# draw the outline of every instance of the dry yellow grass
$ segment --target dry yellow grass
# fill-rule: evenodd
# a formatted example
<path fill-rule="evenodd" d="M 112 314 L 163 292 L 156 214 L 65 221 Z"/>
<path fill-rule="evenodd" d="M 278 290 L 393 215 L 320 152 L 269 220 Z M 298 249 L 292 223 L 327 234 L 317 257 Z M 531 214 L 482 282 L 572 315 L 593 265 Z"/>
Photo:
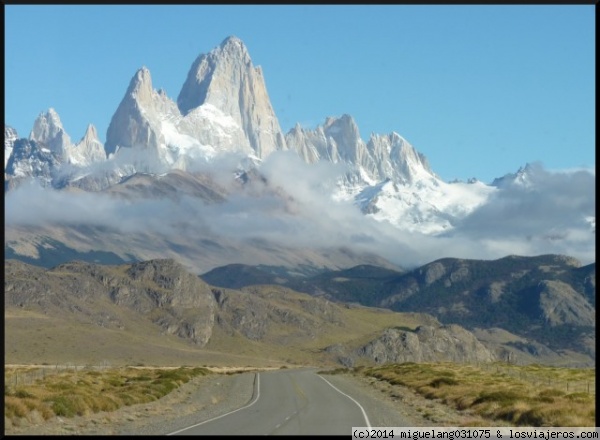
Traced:
<path fill-rule="evenodd" d="M 454 408 L 490 420 L 490 427 L 495 423 L 506 423 L 516 426 L 595 426 L 595 398 L 593 392 L 567 392 L 567 383 L 591 383 L 595 385 L 595 369 L 578 369 L 547 367 L 537 365 L 521 366 L 498 364 L 483 367 L 450 363 L 428 364 L 406 363 L 359 369 L 363 374 L 387 381 L 392 384 L 409 387 L 429 399 L 437 399 Z"/>
<path fill-rule="evenodd" d="M 49 375 L 32 383 L 24 385 L 12 385 L 12 379 L 20 373 L 25 374 L 24 368 L 9 368 L 5 370 L 5 418 L 18 423 L 18 419 L 32 418 L 34 413 L 38 414 L 46 420 L 54 416 L 72 417 L 76 415 L 85 415 L 102 411 L 113 411 L 123 406 L 149 402 L 158 399 L 187 382 L 192 378 L 199 375 L 212 374 L 207 368 L 182 368 L 173 369 L 149 369 L 125 368 L 100 370 L 85 370 L 62 372 Z"/>

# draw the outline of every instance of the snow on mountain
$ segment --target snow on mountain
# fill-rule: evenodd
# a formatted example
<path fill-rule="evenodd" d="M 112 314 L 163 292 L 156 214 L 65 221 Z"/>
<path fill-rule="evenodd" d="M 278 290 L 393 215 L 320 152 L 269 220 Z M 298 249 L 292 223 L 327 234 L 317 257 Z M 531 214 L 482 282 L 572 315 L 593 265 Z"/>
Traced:
<path fill-rule="evenodd" d="M 516 173 L 509 173 L 499 178 L 494 179 L 491 185 L 495 187 L 502 188 L 506 188 L 514 185 L 522 187 L 527 188 L 532 186 L 531 175 L 534 171 L 534 165 L 527 163 L 524 167 L 520 167 Z"/>
<path fill-rule="evenodd" d="M 28 139 L 24 138 L 19 139 L 15 130 L 5 130 L 5 191 L 16 187 L 22 182 L 33 179 L 43 186 L 51 186 L 54 176 L 60 168 L 68 154 L 68 150 L 71 145 L 70 137 L 64 130 L 59 116 L 54 109 L 50 108 L 47 112 L 41 112 L 34 122 L 33 128 Z"/>
<path fill-rule="evenodd" d="M 6 169 L 8 161 L 12 153 L 14 144 L 18 137 L 17 131 L 12 127 L 5 125 L 5 133 L 4 137 L 5 147 L 4 153 L 5 167 L 5 180 L 6 178 Z"/>
<path fill-rule="evenodd" d="M 50 186 L 54 175 L 60 167 L 62 163 L 62 159 L 58 153 L 49 149 L 44 144 L 25 138 L 21 138 L 14 141 L 11 154 L 6 163 L 5 172 L 5 191 L 14 188 L 24 181 L 35 179 L 43 186 Z"/>
<path fill-rule="evenodd" d="M 264 157 L 273 151 L 285 149 L 285 142 L 267 94 L 261 69 L 253 67 L 246 48 L 240 40 L 230 36 L 220 46 L 209 53 L 200 55 L 193 64 L 175 104 L 162 90 L 154 91 L 149 70 L 145 67 L 138 70 L 132 79 L 125 95 L 111 120 L 107 134 L 106 150 L 109 156 L 118 154 L 128 148 L 143 152 L 134 167 L 140 171 L 161 173 L 174 168 L 184 169 L 196 159 L 209 160 L 222 153 L 239 153 L 246 156 Z"/>
<path fill-rule="evenodd" d="M 288 147 L 297 152 L 308 164 L 323 161 L 347 163 L 349 171 L 340 181 L 338 191 L 332 196 L 338 200 L 353 200 L 363 212 L 380 221 L 387 221 L 398 228 L 430 234 L 439 233 L 451 229 L 454 221 L 466 215 L 486 201 L 493 188 L 479 182 L 471 184 L 458 183 L 450 184 L 443 181 L 432 171 L 425 156 L 415 150 L 413 146 L 396 132 L 386 135 L 372 134 L 367 144 L 362 140 L 356 123 L 350 115 L 344 115 L 339 118 L 330 117 L 314 130 L 307 130 L 297 125 L 285 136 Z"/>
<path fill-rule="evenodd" d="M 106 160 L 106 153 L 103 145 L 99 140 L 95 126 L 89 123 L 84 136 L 76 145 L 69 146 L 67 149 L 67 162 L 74 165 L 85 167 L 96 162 L 101 162 Z"/>
<path fill-rule="evenodd" d="M 307 163 L 314 163 L 320 161 L 329 161 L 333 163 L 344 163 L 353 167 L 351 172 L 355 177 L 355 181 L 372 185 L 383 181 L 388 178 L 398 183 L 412 182 L 424 178 L 435 177 L 429 166 L 425 157 L 414 149 L 406 140 L 396 133 L 385 136 L 372 134 L 367 144 L 361 139 L 357 124 L 351 116 L 344 115 L 338 118 L 328 117 L 323 125 L 318 126 L 315 130 L 304 129 L 298 124 L 286 134 L 286 142 L 291 150 L 295 150 Z"/>
<path fill-rule="evenodd" d="M 457 182 L 453 183 L 447 183 L 435 178 L 417 180 L 412 183 L 397 183 L 390 179 L 384 181 L 376 185 L 366 186 L 353 198 L 364 213 L 380 221 L 386 221 L 400 229 L 412 232 L 419 232 L 431 235 L 449 231 L 453 228 L 455 221 L 466 216 L 479 206 L 485 203 L 490 194 L 496 189 L 480 182 L 470 183 Z"/>
<path fill-rule="evenodd" d="M 34 124 L 30 139 L 54 153 L 51 166 L 41 167 L 41 163 L 22 164 L 12 168 L 20 175 L 36 174 L 36 169 L 44 169 L 43 178 L 57 186 L 75 186 L 87 190 L 98 191 L 115 184 L 136 172 L 163 173 L 173 169 L 187 170 L 194 161 L 210 161 L 223 154 L 234 153 L 247 159 L 242 168 L 256 166 L 266 157 L 276 151 L 290 149 L 297 152 L 306 163 L 327 162 L 346 165 L 346 172 L 333 199 L 352 199 L 365 213 L 400 227 L 432 234 L 452 228 L 453 219 L 469 212 L 484 201 L 490 190 L 484 185 L 447 184 L 439 179 L 430 168 L 425 157 L 396 132 L 386 135 L 372 134 L 366 143 L 362 140 L 357 124 L 351 116 L 329 117 L 313 131 L 296 125 L 284 138 L 268 96 L 261 67 L 253 67 L 249 53 L 242 41 L 235 37 L 228 37 L 214 50 L 196 57 L 175 103 L 164 91 L 154 89 L 150 72 L 146 67 L 140 68 L 131 79 L 125 94 L 109 124 L 104 151 L 93 126 L 89 126 L 83 139 L 73 146 L 54 108 L 40 115 Z M 58 173 L 61 160 L 65 165 Z"/>
<path fill-rule="evenodd" d="M 377 167 L 377 171 L 375 175 L 380 179 L 389 178 L 396 182 L 403 183 L 412 183 L 421 180 L 434 179 L 440 181 L 430 168 L 425 156 L 415 150 L 413 146 L 397 133 L 394 132 L 386 136 L 372 134 L 368 143 L 367 148 L 371 154 Z"/>
<path fill-rule="evenodd" d="M 177 99 L 177 103 L 182 114 L 187 115 L 200 107 L 209 104 L 231 118 L 243 131 L 246 145 L 252 149 L 257 157 L 264 158 L 274 151 L 286 149 L 285 140 L 268 96 L 261 67 L 254 67 L 246 47 L 238 37 L 230 36 L 209 53 L 200 55 L 194 62 L 190 69 L 186 80 Z"/>
<path fill-rule="evenodd" d="M 65 155 L 65 151 L 71 144 L 71 140 L 69 136 L 65 131 L 63 127 L 59 116 L 53 108 L 50 108 L 46 113 L 42 112 L 36 119 L 32 130 L 30 134 L 29 139 L 39 143 L 45 144 L 52 151 L 58 153 L 61 157 Z"/>
<path fill-rule="evenodd" d="M 370 172 L 375 166 L 373 159 L 368 152 L 366 144 L 362 141 L 358 128 L 353 118 L 347 114 L 339 118 L 328 117 L 323 125 L 318 126 L 315 130 L 304 129 L 298 124 L 287 133 L 285 138 L 288 148 L 297 152 L 303 160 L 309 163 L 315 163 L 319 161 L 328 161 L 334 163 L 343 163 L 357 166 L 356 173 L 359 166 L 369 170 L 367 179 L 374 179 Z"/>
<path fill-rule="evenodd" d="M 314 129 L 306 129 L 297 124 L 284 137 L 267 94 L 262 68 L 253 66 L 247 49 L 239 38 L 229 37 L 209 53 L 199 55 L 192 65 L 175 102 L 163 90 L 154 90 L 150 72 L 145 66 L 135 72 L 123 98 L 111 119 L 104 147 L 99 140 L 95 128 L 90 124 L 82 140 L 73 146 L 54 108 L 39 115 L 28 139 L 19 139 L 15 130 L 5 125 L 5 188 L 9 189 L 31 176 L 56 187 L 73 186 L 89 191 L 101 191 L 139 172 L 162 174 L 174 169 L 187 170 L 197 161 L 209 162 L 230 154 L 238 160 L 239 181 L 243 181 L 253 169 L 259 173 L 262 161 L 275 152 L 288 149 L 297 153 L 306 163 L 313 164 L 328 162 L 345 166 L 345 174 L 340 177 L 337 190 L 331 195 L 334 201 L 351 201 L 370 217 L 404 230 L 433 235 L 449 232 L 463 219 L 488 202 L 492 196 L 510 188 L 527 188 L 535 184 L 530 164 L 512 174 L 508 174 L 487 185 L 474 179 L 467 182 L 444 182 L 431 169 L 425 156 L 397 133 L 371 134 L 367 142 L 362 139 L 357 124 L 351 116 L 329 117 Z M 586 221 L 595 232 L 595 218 L 586 212 Z"/>

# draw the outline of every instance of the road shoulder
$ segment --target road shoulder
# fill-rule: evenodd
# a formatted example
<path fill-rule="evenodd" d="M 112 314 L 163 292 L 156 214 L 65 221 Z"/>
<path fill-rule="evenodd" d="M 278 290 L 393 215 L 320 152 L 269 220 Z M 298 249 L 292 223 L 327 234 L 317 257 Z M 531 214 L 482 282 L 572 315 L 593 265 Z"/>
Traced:
<path fill-rule="evenodd" d="M 343 373 L 341 374 L 322 374 L 322 376 L 345 393 L 357 400 L 364 408 L 369 418 L 371 426 L 389 427 L 398 426 L 459 426 L 469 420 L 468 416 L 453 409 L 439 402 L 424 398 L 408 388 L 392 384 L 370 377 L 366 377 L 359 374 Z"/>

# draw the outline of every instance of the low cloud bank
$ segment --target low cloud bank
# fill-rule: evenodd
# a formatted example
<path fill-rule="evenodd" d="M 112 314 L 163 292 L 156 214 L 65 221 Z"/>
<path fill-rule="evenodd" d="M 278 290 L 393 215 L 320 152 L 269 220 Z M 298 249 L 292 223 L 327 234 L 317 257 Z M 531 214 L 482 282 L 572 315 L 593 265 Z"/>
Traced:
<path fill-rule="evenodd" d="M 337 179 L 345 170 L 344 166 L 327 163 L 308 165 L 293 154 L 283 152 L 270 155 L 260 166 L 260 172 L 266 177 L 268 184 L 254 180 L 242 191 L 232 192 L 224 203 L 207 203 L 189 196 L 183 196 L 178 201 L 167 199 L 143 199 L 128 201 L 101 193 L 44 189 L 34 184 L 25 184 L 5 195 L 5 225 L 90 225 L 107 227 L 129 234 L 140 232 L 171 235 L 193 230 L 197 236 L 245 241 L 264 240 L 279 246 L 310 248 L 346 247 L 358 252 L 374 253 L 404 267 L 412 267 L 445 257 L 493 259 L 510 255 L 565 254 L 579 259 L 585 264 L 595 261 L 595 235 L 588 220 L 595 217 L 595 174 L 587 171 L 551 172 L 538 165 L 533 169 L 529 186 L 509 186 L 495 192 L 488 202 L 460 221 L 453 230 L 442 236 L 430 236 L 398 230 L 386 222 L 379 222 L 363 214 L 353 204 L 333 201 L 330 195 Z M 224 185 L 233 183 L 231 161 L 213 162 L 209 170 Z"/>

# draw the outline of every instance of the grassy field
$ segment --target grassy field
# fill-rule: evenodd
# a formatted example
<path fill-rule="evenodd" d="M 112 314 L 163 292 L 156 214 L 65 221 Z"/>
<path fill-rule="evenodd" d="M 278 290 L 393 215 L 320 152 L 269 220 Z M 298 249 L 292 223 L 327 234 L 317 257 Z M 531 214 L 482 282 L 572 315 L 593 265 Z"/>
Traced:
<path fill-rule="evenodd" d="M 210 370 L 201 367 L 169 369 L 133 368 L 87 369 L 71 369 L 54 373 L 50 371 L 39 379 L 27 382 L 22 379 L 33 372 L 29 369 L 5 367 L 4 416 L 14 423 L 20 418 L 31 417 L 34 411 L 45 420 L 55 416 L 70 417 L 105 411 L 113 411 L 123 406 L 154 401 L 164 396 L 196 376 L 210 374 Z M 19 374 L 22 378 L 19 384 Z"/>
<path fill-rule="evenodd" d="M 375 367 L 357 368 L 355 372 L 386 381 L 393 385 L 399 385 L 407 387 L 429 399 L 435 399 L 458 410 L 484 418 L 490 427 L 499 424 L 515 426 L 595 426 L 595 369 L 577 369 L 548 367 L 536 365 L 520 366 L 499 363 L 481 366 L 447 363 L 429 363 L 423 364 L 405 363 Z"/>
<path fill-rule="evenodd" d="M 468 415 L 479 417 L 483 426 L 595 426 L 595 369 L 576 369 L 547 367 L 538 365 L 520 366 L 499 363 L 481 366 L 447 363 L 406 363 L 372 367 L 358 367 L 353 370 L 342 368 L 326 372 L 330 374 L 352 372 L 385 381 L 392 385 L 407 387 L 428 399 L 433 399 Z M 113 411 L 123 406 L 151 402 L 164 396 L 196 376 L 212 374 L 210 367 L 155 368 L 151 367 L 83 367 L 67 366 L 62 369 L 48 366 L 34 368 L 5 366 L 5 418 L 17 425 L 22 418 L 47 420 L 55 416 L 70 417 L 105 411 Z"/>

